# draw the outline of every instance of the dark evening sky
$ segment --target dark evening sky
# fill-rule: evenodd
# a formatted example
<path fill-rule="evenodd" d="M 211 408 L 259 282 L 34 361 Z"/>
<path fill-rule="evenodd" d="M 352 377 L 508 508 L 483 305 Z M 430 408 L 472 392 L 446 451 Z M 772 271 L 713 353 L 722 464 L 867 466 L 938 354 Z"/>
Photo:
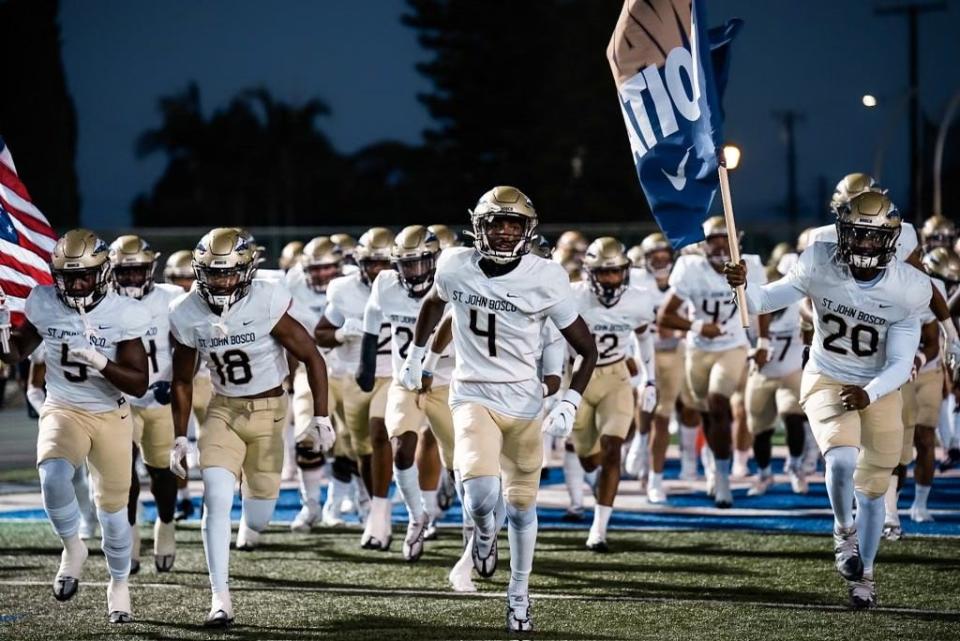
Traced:
<path fill-rule="evenodd" d="M 206 113 L 222 106 L 241 89 L 264 85 L 278 98 L 299 103 L 318 95 L 332 105 L 333 117 L 319 121 L 339 150 L 350 152 L 383 138 L 416 143 L 430 118 L 415 96 L 430 86 L 414 69 L 415 62 L 427 58 L 411 30 L 398 22 L 406 6 L 399 0 L 264 3 L 244 0 L 172 1 L 163 3 L 63 0 L 61 12 L 64 63 L 79 122 L 78 169 L 83 200 L 82 221 L 100 229 L 126 226 L 132 197 L 148 188 L 162 170 L 164 159 L 137 160 L 133 143 L 140 132 L 159 123 L 156 98 L 182 90 L 191 79 L 198 83 Z M 731 79 L 726 98 L 727 137 L 743 146 L 743 165 L 735 174 L 733 187 L 738 217 L 776 215 L 785 190 L 785 152 L 773 110 L 793 109 L 805 114 L 797 133 L 800 196 L 809 212 L 816 208 L 818 176 L 824 176 L 831 187 L 842 174 L 857 170 L 872 171 L 877 142 L 890 130 L 883 176 L 895 200 L 905 201 L 907 178 L 905 115 L 897 117 L 907 81 L 905 18 L 874 15 L 872 0 L 714 0 L 707 5 L 712 23 L 737 15 L 747 22 L 735 45 Z M 921 17 L 921 105 L 937 121 L 951 95 L 960 87 L 960 2 L 950 2 L 946 11 Z M 881 105 L 871 111 L 861 106 L 860 96 L 867 92 L 877 95 Z M 624 157 L 624 172 L 632 172 L 632 162 Z M 960 124 L 951 139 L 960 142 Z M 612 78 L 608 99 L 615 100 Z M 465 206 L 476 195 L 464 194 Z"/>

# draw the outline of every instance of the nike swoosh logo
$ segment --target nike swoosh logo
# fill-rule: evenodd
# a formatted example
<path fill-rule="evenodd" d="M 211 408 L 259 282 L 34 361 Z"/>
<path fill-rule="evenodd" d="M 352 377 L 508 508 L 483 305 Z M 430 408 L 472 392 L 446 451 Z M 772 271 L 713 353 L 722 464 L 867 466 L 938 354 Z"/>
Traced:
<path fill-rule="evenodd" d="M 892 305 L 887 305 L 879 304 L 879 308 L 884 309 L 892 307 Z"/>
<path fill-rule="evenodd" d="M 682 191 L 686 185 L 685 168 L 690 152 L 693 147 L 689 147 L 679 163 L 679 164 L 675 175 L 668 173 L 665 169 L 661 168 L 661 171 L 671 184 L 676 191 Z"/>
<path fill-rule="evenodd" d="M 509 298 L 518 298 L 521 296 L 508 293 L 505 295 Z"/>
<path fill-rule="evenodd" d="M 125 419 L 130 415 L 124 415 L 120 417 L 122 421 L 124 419 Z"/>
<path fill-rule="evenodd" d="M 243 322 L 243 326 L 247 326 L 255 321 L 253 320 L 248 320 L 250 321 L 245 321 Z"/>
<path fill-rule="evenodd" d="M 279 418 L 281 419 L 276 419 L 272 421 L 275 423 L 276 423 L 280 422 L 284 420 L 284 418 Z"/>
<path fill-rule="evenodd" d="M 98 329 L 102 330 L 109 329 L 113 326 L 107 325 L 98 325 Z"/>

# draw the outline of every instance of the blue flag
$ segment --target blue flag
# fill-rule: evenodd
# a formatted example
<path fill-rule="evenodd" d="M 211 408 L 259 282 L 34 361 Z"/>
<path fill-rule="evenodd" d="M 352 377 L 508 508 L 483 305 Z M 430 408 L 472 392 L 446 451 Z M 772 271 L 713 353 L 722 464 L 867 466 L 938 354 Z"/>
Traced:
<path fill-rule="evenodd" d="M 607 55 L 616 83 L 637 174 L 651 210 L 660 228 L 676 249 L 703 240 L 701 223 L 707 218 L 718 187 L 718 156 L 723 145 L 721 96 L 726 84 L 729 65 L 729 46 L 743 22 L 731 19 L 724 27 L 708 30 L 703 0 L 626 0 L 607 50 Z"/>

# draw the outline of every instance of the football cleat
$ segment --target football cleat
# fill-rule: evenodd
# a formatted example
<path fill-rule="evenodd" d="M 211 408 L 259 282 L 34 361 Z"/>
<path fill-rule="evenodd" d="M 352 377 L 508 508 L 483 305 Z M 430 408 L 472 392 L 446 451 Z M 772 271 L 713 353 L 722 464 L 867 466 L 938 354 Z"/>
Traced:
<path fill-rule="evenodd" d="M 154 554 L 155 566 L 158 572 L 167 572 L 171 571 L 174 565 L 176 551 L 175 536 L 175 523 L 172 521 L 168 523 L 164 523 L 159 518 L 155 521 L 154 530 Z"/>
<path fill-rule="evenodd" d="M 319 515 L 316 509 L 304 504 L 291 523 L 290 527 L 291 531 L 301 533 L 309 533 L 318 519 Z"/>
<path fill-rule="evenodd" d="M 424 531 L 424 541 L 430 541 L 437 540 L 439 537 L 439 529 L 436 520 L 430 520 L 427 525 Z"/>
<path fill-rule="evenodd" d="M 910 507 L 909 515 L 911 520 L 917 523 L 932 522 L 935 520 L 926 506 L 918 506 L 914 504 Z"/>
<path fill-rule="evenodd" d="M 596 553 L 604 554 L 609 552 L 609 547 L 605 539 L 596 536 L 591 532 L 586 542 L 586 549 Z"/>
<path fill-rule="evenodd" d="M 531 605 L 528 595 L 508 595 L 507 601 L 506 620 L 506 628 L 508 632 L 533 632 L 533 623 Z"/>
<path fill-rule="evenodd" d="M 480 539 L 484 538 L 479 531 L 475 530 L 471 545 L 473 565 L 479 575 L 484 578 L 490 578 L 495 573 L 498 561 L 498 555 L 497 538 L 495 534 L 489 537 L 491 539 L 489 550 L 486 555 L 481 555 L 480 544 Z"/>
<path fill-rule="evenodd" d="M 681 459 L 681 469 L 679 479 L 685 481 L 694 481 L 698 480 L 697 463 L 695 459 L 684 456 Z"/>
<path fill-rule="evenodd" d="M 939 471 L 944 472 L 954 468 L 960 465 L 960 448 L 952 447 L 948 449 L 946 454 L 939 464 Z"/>
<path fill-rule="evenodd" d="M 761 496 L 765 495 L 769 488 L 774 485 L 774 478 L 771 476 L 767 476 L 757 475 L 751 487 L 748 491 L 746 496 Z"/>
<path fill-rule="evenodd" d="M 573 522 L 578 522 L 584 520 L 584 512 L 582 507 L 568 507 L 562 517 L 562 521 Z"/>
<path fill-rule="evenodd" d="M 252 551 L 259 546 L 260 533 L 248 527 L 241 518 L 236 541 L 236 549 L 239 551 Z"/>
<path fill-rule="evenodd" d="M 195 513 L 195 508 L 191 499 L 183 499 L 178 502 L 176 510 L 174 514 L 174 521 L 180 521 L 188 519 Z"/>
<path fill-rule="evenodd" d="M 82 567 L 88 555 L 87 546 L 78 538 L 73 538 L 64 542 L 64 547 L 61 557 L 61 562 L 53 584 L 53 594 L 58 601 L 66 601 L 72 598 L 78 590 Z"/>
<path fill-rule="evenodd" d="M 472 573 L 473 567 L 471 554 L 463 554 L 447 576 L 452 588 L 456 592 L 476 592 L 477 588 L 472 579 Z"/>
<path fill-rule="evenodd" d="M 872 576 L 865 574 L 858 580 L 848 582 L 848 588 L 850 599 L 850 604 L 853 609 L 869 609 L 878 607 L 875 582 Z"/>
<path fill-rule="evenodd" d="M 714 475 L 715 483 L 715 491 L 714 495 L 715 507 L 722 509 L 730 509 L 733 505 L 733 498 L 729 478 L 725 477 L 721 477 L 718 475 Z"/>
<path fill-rule="evenodd" d="M 341 527 L 346 524 L 341 515 L 342 513 L 339 507 L 329 502 L 324 504 L 323 508 L 321 510 L 321 522 L 324 527 Z"/>
<path fill-rule="evenodd" d="M 109 614 L 108 619 L 111 624 L 118 624 L 129 623 L 133 621 L 129 592 L 129 585 L 127 581 L 119 581 L 111 578 L 108 587 L 107 593 Z"/>
<path fill-rule="evenodd" d="M 211 610 L 204 621 L 204 627 L 213 628 L 225 628 L 231 625 L 234 621 L 234 617 L 229 592 L 213 594 Z"/>
<path fill-rule="evenodd" d="M 883 529 L 882 534 L 883 539 L 891 541 L 900 541 L 903 537 L 902 527 L 898 524 L 886 524 Z"/>
<path fill-rule="evenodd" d="M 418 560 L 423 552 L 425 532 L 428 522 L 428 518 L 426 514 L 422 514 L 419 519 L 409 521 L 402 548 L 402 552 L 405 560 L 409 562 L 414 562 Z"/>
<path fill-rule="evenodd" d="M 790 469 L 788 472 L 792 493 L 804 495 L 808 493 L 809 489 L 809 485 L 805 474 L 801 471 Z"/>
<path fill-rule="evenodd" d="M 859 549 L 856 526 L 848 528 L 834 528 L 835 558 L 835 563 L 838 573 L 845 579 L 849 581 L 859 581 L 863 575 L 863 564 L 859 554 Z"/>
<path fill-rule="evenodd" d="M 650 484 L 647 489 L 647 499 L 649 503 L 656 504 L 663 504 L 667 502 L 667 495 L 662 486 Z"/>
<path fill-rule="evenodd" d="M 445 512 L 452 506 L 457 497 L 455 480 L 452 472 L 448 472 L 441 474 L 440 483 L 437 494 L 437 505 L 439 509 Z"/>

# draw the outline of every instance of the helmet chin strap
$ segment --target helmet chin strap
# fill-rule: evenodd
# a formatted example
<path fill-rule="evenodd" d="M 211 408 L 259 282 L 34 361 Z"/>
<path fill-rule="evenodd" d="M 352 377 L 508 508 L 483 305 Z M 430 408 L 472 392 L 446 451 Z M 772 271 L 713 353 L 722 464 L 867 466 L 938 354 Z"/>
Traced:
<path fill-rule="evenodd" d="M 87 316 L 85 306 L 82 301 L 78 300 L 76 302 L 78 311 L 84 328 L 84 336 L 88 342 L 97 335 L 96 334 Z"/>

